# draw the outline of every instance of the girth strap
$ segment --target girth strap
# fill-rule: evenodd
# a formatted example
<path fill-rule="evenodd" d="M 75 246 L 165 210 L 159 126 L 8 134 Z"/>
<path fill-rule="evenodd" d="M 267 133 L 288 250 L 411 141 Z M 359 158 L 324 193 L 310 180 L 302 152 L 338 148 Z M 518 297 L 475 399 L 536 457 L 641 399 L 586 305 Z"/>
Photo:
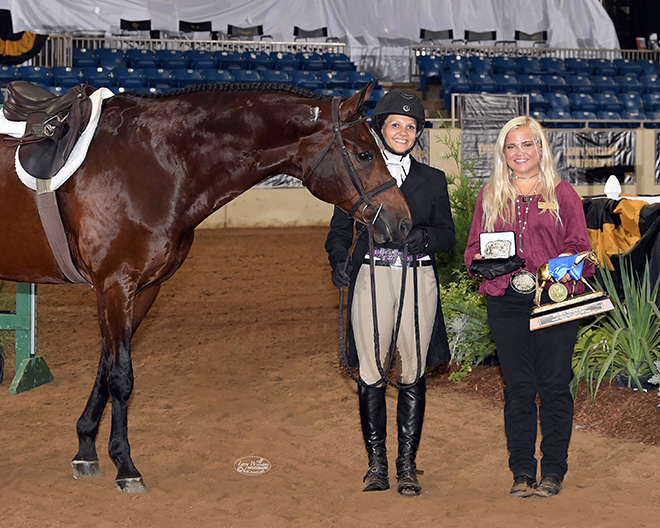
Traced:
<path fill-rule="evenodd" d="M 54 191 L 50 190 L 50 181 L 38 179 L 36 199 L 39 215 L 50 246 L 54 256 L 61 270 L 70 283 L 89 284 L 89 282 L 82 276 L 72 260 L 69 247 L 58 206 L 56 196 Z"/>

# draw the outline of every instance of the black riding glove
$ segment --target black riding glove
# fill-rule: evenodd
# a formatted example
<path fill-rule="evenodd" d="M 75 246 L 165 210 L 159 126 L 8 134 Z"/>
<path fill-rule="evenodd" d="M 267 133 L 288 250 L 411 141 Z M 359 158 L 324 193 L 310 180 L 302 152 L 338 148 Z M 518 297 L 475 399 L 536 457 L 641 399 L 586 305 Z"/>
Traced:
<path fill-rule="evenodd" d="M 428 246 L 428 235 L 425 229 L 417 227 L 413 229 L 403 243 L 408 245 L 408 253 L 412 255 L 413 254 L 424 253 Z"/>
<path fill-rule="evenodd" d="M 352 270 L 352 265 L 349 263 L 345 271 L 344 268 L 344 263 L 345 262 L 341 261 L 333 265 L 332 270 L 332 283 L 339 289 L 350 286 L 350 273 Z"/>

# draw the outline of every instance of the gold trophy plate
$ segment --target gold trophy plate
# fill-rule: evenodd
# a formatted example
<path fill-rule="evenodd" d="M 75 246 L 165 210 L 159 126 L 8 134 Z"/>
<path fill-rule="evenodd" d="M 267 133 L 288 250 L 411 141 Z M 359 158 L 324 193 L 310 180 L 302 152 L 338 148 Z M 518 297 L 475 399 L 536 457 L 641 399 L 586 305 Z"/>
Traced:
<path fill-rule="evenodd" d="M 594 315 L 614 309 L 613 304 L 609 296 L 603 291 L 595 291 L 593 292 L 576 295 L 563 301 L 544 305 L 533 308 L 530 323 L 530 330 L 535 330 Z"/>

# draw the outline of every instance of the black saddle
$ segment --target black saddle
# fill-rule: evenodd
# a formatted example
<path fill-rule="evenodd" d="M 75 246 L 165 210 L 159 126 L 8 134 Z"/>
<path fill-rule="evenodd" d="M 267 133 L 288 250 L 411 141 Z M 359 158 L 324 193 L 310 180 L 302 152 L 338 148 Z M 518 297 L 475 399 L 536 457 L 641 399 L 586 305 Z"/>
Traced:
<path fill-rule="evenodd" d="M 44 89 L 25 81 L 13 81 L 7 84 L 7 100 L 2 108 L 5 117 L 11 121 L 26 121 L 26 132 L 21 138 L 3 138 L 3 144 L 9 147 L 21 146 L 19 153 L 19 160 L 24 169 L 33 176 L 40 179 L 50 179 L 61 169 L 88 123 L 92 106 L 89 96 L 96 90 L 92 85 L 80 84 L 70 89 L 61 96 L 57 96 Z"/>

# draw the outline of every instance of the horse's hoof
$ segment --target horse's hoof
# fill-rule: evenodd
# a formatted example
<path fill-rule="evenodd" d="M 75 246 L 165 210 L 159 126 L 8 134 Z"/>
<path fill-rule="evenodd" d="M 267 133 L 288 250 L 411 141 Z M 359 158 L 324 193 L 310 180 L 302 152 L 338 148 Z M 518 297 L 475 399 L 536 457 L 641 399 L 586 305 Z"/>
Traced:
<path fill-rule="evenodd" d="M 123 492 L 130 493 L 148 493 L 149 491 L 144 482 L 141 476 L 136 478 L 132 478 L 118 479 L 115 482 L 115 488 Z"/>
<path fill-rule="evenodd" d="M 73 475 L 75 479 L 80 479 L 92 477 L 98 477 L 103 475 L 98 461 L 89 461 L 75 460 L 71 462 L 73 470 Z"/>

